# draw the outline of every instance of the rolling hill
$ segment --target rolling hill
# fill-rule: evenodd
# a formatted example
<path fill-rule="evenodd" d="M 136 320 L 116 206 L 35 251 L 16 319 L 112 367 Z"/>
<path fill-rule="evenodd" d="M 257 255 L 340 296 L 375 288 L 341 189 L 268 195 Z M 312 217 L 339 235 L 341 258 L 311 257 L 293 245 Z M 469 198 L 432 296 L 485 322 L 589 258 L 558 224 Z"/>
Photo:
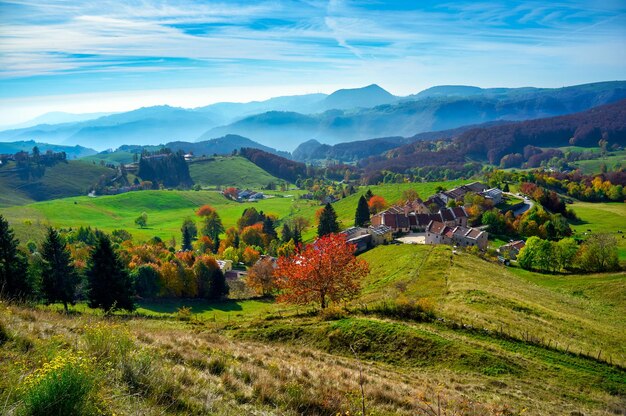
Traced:
<path fill-rule="evenodd" d="M 372 273 L 363 283 L 363 295 L 353 304 L 319 313 L 308 308 L 277 304 L 269 299 L 231 300 L 221 301 L 141 302 L 136 312 L 109 318 L 81 303 L 72 307 L 74 314 L 58 313 L 59 305 L 33 308 L 8 304 L 3 322 L 3 347 L 0 351 L 1 391 L 11 391 L 26 373 L 34 372 L 46 357 L 69 354 L 69 345 L 82 349 L 90 372 L 106 374 L 95 387 L 97 394 L 107 397 L 106 406 L 119 414 L 136 413 L 155 415 L 169 412 L 225 415 L 263 411 L 269 414 L 359 414 L 364 397 L 369 415 L 461 414 L 471 416 L 568 414 L 601 415 L 622 413 L 626 374 L 622 362 L 624 351 L 624 274 L 546 276 L 505 268 L 466 254 L 453 255 L 450 247 L 406 246 L 381 246 L 361 256 L 369 262 Z M 411 301 L 435 312 L 436 319 L 410 319 L 384 314 L 394 302 L 411 306 Z M 185 304 L 192 314 L 184 319 L 175 311 Z M 4 407 L 13 406 L 20 397 L 8 394 Z M 117 391 L 134 392 L 129 400 L 128 394 L 110 394 Z"/>
<path fill-rule="evenodd" d="M 0 207 L 25 204 L 35 201 L 41 201 L 80 195 L 86 195 L 90 187 L 96 183 L 101 175 L 111 173 L 111 169 L 99 165 L 81 161 L 69 161 L 65 163 L 59 163 L 51 167 L 47 167 L 42 178 L 25 180 L 20 177 L 19 173 L 9 166 L 0 169 Z"/>
<path fill-rule="evenodd" d="M 121 163 L 126 164 L 132 163 L 137 156 L 144 150 L 152 152 L 156 151 L 162 148 L 168 148 L 174 152 L 181 150 L 186 153 L 192 153 L 196 156 L 225 155 L 230 155 L 234 150 L 238 150 L 245 147 L 259 149 L 285 157 L 290 157 L 289 153 L 279 151 L 275 149 L 262 145 L 247 138 L 235 135 L 228 135 L 218 138 L 214 138 L 197 142 L 176 141 L 158 145 L 149 145 L 145 146 L 135 145 L 123 145 L 113 151 L 107 150 L 91 156 L 85 157 L 84 160 L 106 161 L 106 163 L 119 164 Z"/>
<path fill-rule="evenodd" d="M 49 150 L 57 153 L 60 152 L 65 152 L 68 159 L 75 159 L 97 154 L 95 150 L 77 145 L 75 146 L 69 146 L 57 145 L 45 143 L 41 143 L 30 140 L 28 141 L 6 142 L 0 142 L 0 154 L 14 154 L 21 151 L 32 151 L 33 147 L 37 146 L 42 154 Z"/>
<path fill-rule="evenodd" d="M 451 145 L 444 150 L 432 151 L 425 142 L 417 141 L 387 151 L 383 156 L 374 156 L 359 162 L 359 166 L 371 172 L 387 169 L 399 172 L 409 168 L 453 164 L 459 165 L 468 159 L 499 165 L 505 156 L 519 154 L 519 162 L 516 167 L 533 157 L 541 156 L 541 149 L 530 153 L 523 151 L 528 146 L 533 147 L 555 148 L 573 145 L 587 147 L 597 147 L 599 139 L 604 138 L 608 140 L 608 145 L 626 146 L 626 99 L 613 103 L 596 107 L 582 112 L 560 116 L 525 121 L 504 123 L 457 130 L 452 135 Z"/>
<path fill-rule="evenodd" d="M 243 189 L 248 188 L 258 189 L 267 187 L 268 184 L 272 183 L 276 185 L 282 181 L 267 172 L 245 158 L 236 156 L 217 156 L 195 161 L 189 164 L 189 170 L 194 183 L 203 186 L 231 186 L 238 187 Z"/>

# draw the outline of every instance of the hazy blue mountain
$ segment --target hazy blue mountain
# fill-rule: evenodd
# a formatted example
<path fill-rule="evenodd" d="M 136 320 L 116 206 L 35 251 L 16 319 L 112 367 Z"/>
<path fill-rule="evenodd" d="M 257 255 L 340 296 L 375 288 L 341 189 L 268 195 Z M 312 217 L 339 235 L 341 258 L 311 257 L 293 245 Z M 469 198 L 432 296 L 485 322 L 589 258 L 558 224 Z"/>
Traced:
<path fill-rule="evenodd" d="M 197 156 L 219 154 L 219 155 L 230 154 L 235 150 L 243 148 L 253 148 L 258 149 L 285 157 L 292 156 L 286 152 L 282 152 L 270 147 L 262 145 L 248 138 L 236 135 L 227 135 L 222 137 L 196 142 L 187 142 L 179 141 L 166 143 L 164 146 L 174 151 L 182 150 L 186 152 L 190 152 Z"/>
<path fill-rule="evenodd" d="M 49 150 L 56 152 L 65 152 L 68 159 L 73 159 L 93 155 L 97 153 L 95 150 L 80 146 L 66 146 L 35 142 L 36 141 L 18 141 L 14 142 L 0 142 L 0 154 L 14 154 L 21 151 L 25 151 L 32 152 L 33 147 L 37 146 L 42 154 Z"/>
<path fill-rule="evenodd" d="M 509 123 L 509 121 L 499 121 L 489 122 L 478 125 L 467 125 L 452 129 L 437 131 L 419 133 L 410 137 L 394 136 L 340 143 L 333 145 L 323 144 L 313 139 L 300 144 L 292 153 L 292 158 L 297 161 L 310 162 L 314 163 L 328 159 L 343 162 L 351 162 L 358 161 L 371 156 L 376 156 L 403 145 L 421 141 L 456 138 L 463 133 L 469 130 L 479 128 L 486 128 L 503 124 Z"/>
<path fill-rule="evenodd" d="M 7 130 L 12 129 L 25 128 L 43 124 L 57 124 L 78 122 L 96 119 L 97 118 L 113 114 L 104 112 L 78 114 L 62 112 L 49 112 L 24 122 L 11 125 L 0 126 L 0 130 Z"/>
<path fill-rule="evenodd" d="M 315 94 L 277 97 L 262 101 L 256 101 L 245 103 L 234 103 L 228 102 L 218 103 L 195 109 L 201 112 L 207 112 L 226 121 L 224 124 L 236 121 L 237 119 L 256 114 L 272 111 L 290 111 L 302 113 L 314 113 L 319 111 L 323 108 L 321 104 L 327 96 L 326 94 L 317 93 Z"/>
<path fill-rule="evenodd" d="M 524 120 L 573 113 L 626 98 L 626 81 L 614 81 L 553 89 L 525 88 L 501 88 L 483 89 L 465 86 L 444 86 L 432 88 L 417 95 L 401 98 L 395 97 L 376 85 L 354 89 L 339 90 L 330 95 L 316 94 L 277 98 L 260 102 L 243 104 L 223 103 L 196 109 L 187 109 L 164 106 L 149 107 L 85 121 L 59 124 L 42 124 L 26 128 L 0 131 L 0 141 L 32 141 L 70 145 L 78 144 L 100 150 L 119 147 L 124 144 L 148 145 L 177 141 L 203 140 L 233 134 L 251 138 L 268 147 L 284 150 L 294 150 L 298 144 L 310 139 L 316 139 L 322 143 L 331 144 L 368 139 L 372 137 L 409 136 L 422 132 L 452 129 L 460 126 L 500 120 Z M 264 111 L 267 107 L 281 110 Z"/>
<path fill-rule="evenodd" d="M 75 123 L 66 123 L 58 125 L 39 125 L 24 129 L 17 129 L 0 132 L 0 140 L 6 141 L 13 140 L 35 140 L 68 145 L 81 144 L 100 150 L 119 147 L 124 144 L 136 144 L 140 145 L 155 144 L 176 140 L 193 140 L 208 129 L 219 124 L 220 120 L 216 120 L 211 114 L 167 106 L 156 106 L 143 108 L 128 112 L 114 114 L 96 119 Z"/>
<path fill-rule="evenodd" d="M 341 89 L 333 93 L 324 99 L 323 104 L 324 109 L 336 109 L 345 110 L 357 108 L 368 108 L 391 103 L 399 98 L 391 94 L 376 84 L 373 84 L 365 87 L 352 89 Z"/>
<path fill-rule="evenodd" d="M 476 89 L 470 96 L 441 96 L 401 101 L 358 110 L 331 110 L 319 114 L 307 115 L 290 112 L 270 112 L 245 118 L 229 125 L 215 128 L 208 132 L 209 137 L 234 134 L 250 137 L 265 145 L 286 150 L 294 150 L 298 144 L 314 138 L 322 143 L 333 144 L 367 139 L 374 137 L 404 136 L 409 137 L 419 133 L 453 129 L 463 126 L 503 120 L 515 121 L 569 114 L 626 98 L 626 81 L 616 81 L 553 89 L 494 89 L 476 93 Z M 454 89 L 446 92 L 455 94 L 460 90 Z"/>

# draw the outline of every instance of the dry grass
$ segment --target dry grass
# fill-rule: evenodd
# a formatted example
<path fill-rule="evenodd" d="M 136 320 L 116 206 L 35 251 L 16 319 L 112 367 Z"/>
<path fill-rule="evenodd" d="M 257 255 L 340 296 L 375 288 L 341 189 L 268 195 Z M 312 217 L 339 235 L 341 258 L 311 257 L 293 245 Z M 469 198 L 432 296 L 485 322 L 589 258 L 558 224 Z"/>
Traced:
<path fill-rule="evenodd" d="M 0 411 L 5 414 L 16 414 L 22 406 L 16 388 L 25 376 L 38 367 L 48 356 L 81 349 L 94 358 L 94 370 L 105 374 L 99 387 L 98 397 L 108 413 L 136 415 L 177 414 L 205 414 L 230 415 L 250 414 L 313 415 L 359 414 L 361 399 L 358 381 L 358 362 L 351 358 L 336 356 L 307 348 L 234 340 L 209 327 L 190 323 L 136 319 L 124 321 L 84 315 L 68 316 L 53 312 L 1 305 L 3 327 L 9 338 L 0 346 L 0 370 L 5 376 L 0 383 Z M 405 414 L 425 414 L 427 403 L 437 403 L 437 396 L 447 414 L 487 415 L 499 413 L 507 407 L 500 404 L 483 405 L 470 400 L 460 385 L 454 382 L 439 384 L 446 376 L 432 381 L 428 375 L 407 373 L 373 363 L 363 363 L 365 391 L 368 415 Z M 103 336 L 108 330 L 111 340 L 118 336 L 123 348 L 115 349 Z"/>
<path fill-rule="evenodd" d="M 357 361 L 350 355 L 329 353 L 297 343 L 267 343 L 229 337 L 230 333 L 238 330 L 236 325 L 142 319 L 108 319 L 87 315 L 68 316 L 54 312 L 12 306 L 0 305 L 4 340 L 0 345 L 0 370 L 4 376 L 0 382 L 0 413 L 18 414 L 21 399 L 14 388 L 47 357 L 72 350 L 82 350 L 94 358 L 94 370 L 103 373 L 98 396 L 107 413 L 135 415 L 190 414 L 239 415 L 243 414 L 314 415 L 360 414 L 361 399 L 358 376 L 360 363 L 363 369 L 367 412 L 372 415 L 436 415 L 440 407 L 442 415 L 479 415 L 558 414 L 563 412 L 582 411 L 585 415 L 619 413 L 621 399 L 587 389 L 565 392 L 563 384 L 548 371 L 546 381 L 540 378 L 542 363 L 525 357 L 509 358 L 537 368 L 538 373 L 500 377 L 487 377 L 478 373 L 457 371 L 437 365 L 425 367 L 402 366 L 378 361 Z M 494 354 L 502 354 L 499 346 L 451 332 L 441 335 Z M 279 320 L 282 325 L 324 325 L 329 323 L 318 318 L 299 318 L 287 317 Z M 437 330 L 427 324 L 412 324 L 429 331 Z"/>

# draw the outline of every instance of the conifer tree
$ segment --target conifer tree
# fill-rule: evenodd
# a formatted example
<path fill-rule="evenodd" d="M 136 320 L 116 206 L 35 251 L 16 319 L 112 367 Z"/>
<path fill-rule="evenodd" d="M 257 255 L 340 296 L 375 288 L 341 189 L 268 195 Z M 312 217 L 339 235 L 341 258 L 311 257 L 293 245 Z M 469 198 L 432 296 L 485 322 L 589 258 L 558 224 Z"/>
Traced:
<path fill-rule="evenodd" d="M 293 237 L 292 239 L 296 247 L 301 244 L 303 243 L 301 233 L 299 228 L 295 228 L 295 229 L 293 233 Z"/>
<path fill-rule="evenodd" d="M 182 247 L 181 247 L 183 251 L 188 251 L 192 250 L 192 244 L 193 240 L 197 237 L 197 228 L 194 221 L 189 218 L 185 219 L 181 228 L 182 238 Z"/>
<path fill-rule="evenodd" d="M 46 238 L 42 245 L 41 255 L 43 260 L 41 268 L 42 288 L 42 293 L 47 303 L 62 302 L 64 306 L 64 310 L 68 312 L 68 303 L 73 305 L 75 300 L 76 287 L 79 281 L 78 275 L 72 261 L 70 252 L 63 239 L 55 229 L 49 226 Z"/>
<path fill-rule="evenodd" d="M 330 203 L 327 203 L 321 213 L 319 218 L 318 231 L 318 237 L 321 237 L 331 233 L 335 233 L 339 231 L 339 225 L 337 219 L 337 215 L 334 209 Z"/>
<path fill-rule="evenodd" d="M 270 237 L 270 240 L 274 240 L 274 239 L 278 238 L 277 232 L 276 231 L 274 227 L 274 223 L 272 219 L 268 216 L 266 216 L 263 222 L 263 232 Z"/>
<path fill-rule="evenodd" d="M 19 242 L 14 236 L 14 232 L 9 226 L 8 222 L 0 214 L 0 295 L 12 297 L 16 296 L 21 297 L 31 292 L 27 279 L 27 260 L 17 249 Z"/>
<path fill-rule="evenodd" d="M 93 308 L 100 308 L 107 312 L 117 309 L 124 309 L 130 311 L 134 310 L 132 281 L 119 256 L 114 250 L 108 236 L 102 233 L 99 237 L 95 247 L 91 254 L 86 274 L 88 282 L 88 294 L 89 306 Z"/>
<path fill-rule="evenodd" d="M 358 203 L 355 215 L 355 227 L 362 227 L 366 225 L 370 220 L 369 207 L 367 201 L 364 196 L 361 196 L 358 201 Z"/>
<path fill-rule="evenodd" d="M 281 242 L 286 243 L 293 238 L 293 234 L 291 230 L 291 229 L 287 223 L 286 222 L 283 226 L 281 233 Z"/>
<path fill-rule="evenodd" d="M 366 201 L 370 201 L 368 200 L 370 199 L 374 196 L 370 189 L 368 189 L 365 195 L 365 196 Z"/>

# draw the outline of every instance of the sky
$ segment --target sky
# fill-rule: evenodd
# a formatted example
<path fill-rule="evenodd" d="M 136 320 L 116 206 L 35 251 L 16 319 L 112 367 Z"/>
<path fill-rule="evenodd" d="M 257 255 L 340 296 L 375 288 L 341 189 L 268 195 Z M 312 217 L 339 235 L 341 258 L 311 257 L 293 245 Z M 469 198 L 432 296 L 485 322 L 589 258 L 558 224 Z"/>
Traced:
<path fill-rule="evenodd" d="M 166 104 L 190 108 L 221 101 L 243 102 L 276 96 L 320 92 L 377 84 L 397 95 L 408 95 L 435 85 L 463 84 L 484 87 L 558 87 L 591 82 L 626 79 L 626 0 L 512 2 L 332 0 L 210 1 L 116 0 L 0 0 L 0 125 L 16 124 L 53 110 L 77 113 L 125 111 L 145 106 Z"/>

